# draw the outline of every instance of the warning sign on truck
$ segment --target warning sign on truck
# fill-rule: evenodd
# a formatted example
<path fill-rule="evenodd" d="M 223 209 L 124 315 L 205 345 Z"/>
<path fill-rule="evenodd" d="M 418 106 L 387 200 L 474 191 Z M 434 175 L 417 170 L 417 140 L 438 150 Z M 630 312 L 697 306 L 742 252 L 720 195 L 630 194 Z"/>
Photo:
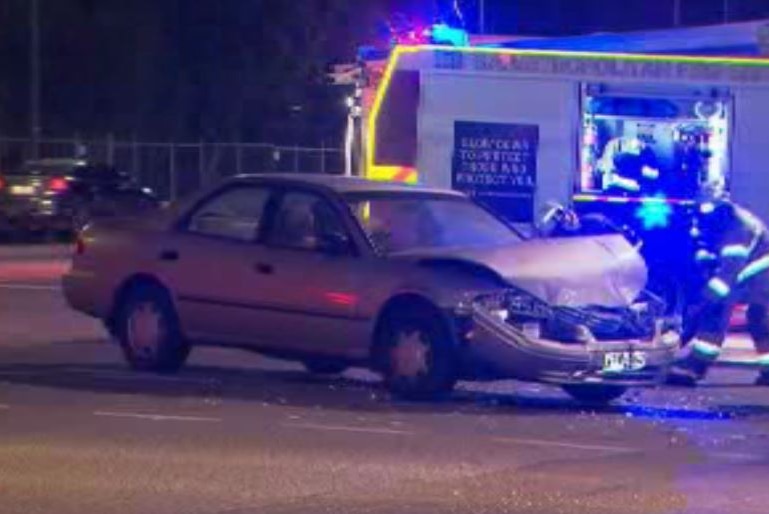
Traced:
<path fill-rule="evenodd" d="M 456 121 L 454 127 L 454 146 L 452 168 L 452 187 L 464 192 L 501 215 L 514 222 L 531 222 L 533 218 L 534 195 L 537 181 L 537 151 L 539 140 L 539 129 L 537 125 Z"/>

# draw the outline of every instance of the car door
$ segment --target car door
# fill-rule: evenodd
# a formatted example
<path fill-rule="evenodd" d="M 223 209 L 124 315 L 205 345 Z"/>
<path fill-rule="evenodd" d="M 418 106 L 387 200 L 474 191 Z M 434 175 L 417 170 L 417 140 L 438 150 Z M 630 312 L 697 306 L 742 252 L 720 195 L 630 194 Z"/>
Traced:
<path fill-rule="evenodd" d="M 274 218 L 264 242 L 269 251 L 264 254 L 261 270 L 270 278 L 269 297 L 265 299 L 265 305 L 273 312 L 269 315 L 271 324 L 279 329 L 274 333 L 286 348 L 312 353 L 359 356 L 367 344 L 367 320 L 359 314 L 360 296 L 366 276 L 366 266 L 354 245 L 344 218 L 346 213 L 327 198 L 316 192 L 298 189 L 286 189 L 276 204 Z"/>
<path fill-rule="evenodd" d="M 266 323 L 257 297 L 268 285 L 268 277 L 255 268 L 256 263 L 264 261 L 266 250 L 259 240 L 272 193 L 270 187 L 239 184 L 224 189 L 203 200 L 179 225 L 167 244 L 160 249 L 163 279 L 168 283 L 176 296 L 179 313 L 184 330 L 196 340 L 261 346 L 270 344 L 269 337 L 261 327 Z"/>

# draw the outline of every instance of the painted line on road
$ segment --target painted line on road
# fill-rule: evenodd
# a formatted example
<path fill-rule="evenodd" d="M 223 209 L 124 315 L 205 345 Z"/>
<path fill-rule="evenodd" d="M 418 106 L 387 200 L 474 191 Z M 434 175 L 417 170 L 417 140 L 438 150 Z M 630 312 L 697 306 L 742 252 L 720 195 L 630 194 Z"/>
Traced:
<path fill-rule="evenodd" d="M 178 376 L 145 375 L 134 371 L 108 370 L 96 370 L 84 367 L 74 366 L 68 366 L 62 370 L 67 373 L 82 374 L 86 374 L 95 378 L 121 380 L 134 380 L 144 382 L 163 382 L 181 384 L 210 385 L 219 383 L 216 379 Z M 50 372 L 60 374 L 62 371 L 57 370 Z M 1 375 L 6 372 L 0 372 Z"/>
<path fill-rule="evenodd" d="M 744 461 L 748 461 L 765 460 L 763 456 L 754 454 L 735 453 L 729 452 L 714 452 L 716 453 L 705 454 L 711 457 L 728 460 Z"/>
<path fill-rule="evenodd" d="M 61 286 L 52 285 L 11 283 L 5 282 L 0 282 L 0 289 L 15 290 L 42 291 L 61 291 Z"/>
<path fill-rule="evenodd" d="M 570 443 L 546 440 L 504 437 L 494 437 L 493 440 L 497 442 L 526 446 L 542 446 L 589 451 L 597 451 L 619 453 L 638 453 L 643 451 L 637 448 L 617 446 Z"/>
<path fill-rule="evenodd" d="M 409 431 L 392 429 L 378 428 L 355 427 L 339 425 L 327 425 L 307 423 L 283 423 L 282 427 L 307 430 L 330 431 L 346 432 L 365 433 L 377 434 L 396 435 L 413 435 L 416 433 Z"/>
<path fill-rule="evenodd" d="M 171 421 L 194 422 L 221 422 L 222 418 L 190 416 L 172 415 L 149 414 L 125 412 L 101 411 L 95 411 L 92 415 L 104 417 L 129 418 L 156 421 Z"/>

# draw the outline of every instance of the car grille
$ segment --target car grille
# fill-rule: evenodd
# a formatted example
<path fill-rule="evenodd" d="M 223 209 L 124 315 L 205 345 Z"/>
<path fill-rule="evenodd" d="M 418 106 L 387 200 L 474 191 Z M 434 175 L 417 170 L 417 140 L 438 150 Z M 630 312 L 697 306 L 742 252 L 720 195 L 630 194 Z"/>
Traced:
<path fill-rule="evenodd" d="M 576 328 L 581 327 L 588 329 L 594 338 L 600 341 L 634 339 L 651 339 L 655 333 L 655 323 L 658 317 L 655 307 L 648 304 L 638 304 L 628 308 L 590 307 L 579 308 L 559 307 L 554 308 L 551 317 L 543 323 L 543 337 L 563 342 L 580 342 L 580 331 Z"/>

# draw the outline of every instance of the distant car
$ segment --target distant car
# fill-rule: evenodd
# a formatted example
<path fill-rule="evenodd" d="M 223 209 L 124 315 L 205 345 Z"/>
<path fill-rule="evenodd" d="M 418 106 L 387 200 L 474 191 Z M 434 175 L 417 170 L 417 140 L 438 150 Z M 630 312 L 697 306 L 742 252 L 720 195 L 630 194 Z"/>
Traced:
<path fill-rule="evenodd" d="M 450 391 L 457 380 L 510 378 L 558 384 L 579 400 L 605 403 L 622 395 L 626 387 L 658 384 L 678 347 L 678 334 L 659 317 L 653 301 L 644 299 L 645 265 L 634 249 L 620 236 L 524 241 L 509 227 L 459 193 L 333 176 L 266 175 L 235 177 L 177 210 L 142 220 L 118 220 L 96 223 L 81 234 L 71 269 L 62 282 L 71 307 L 101 319 L 119 342 L 130 366 L 141 371 L 171 372 L 181 368 L 193 344 L 211 344 L 238 347 L 303 362 L 311 372 L 336 373 L 356 364 L 381 372 L 391 391 L 406 398 L 428 398 Z"/>
<path fill-rule="evenodd" d="M 0 232 L 47 232 L 56 231 L 65 232 L 78 230 L 94 217 L 131 214 L 158 206 L 158 201 L 150 190 L 138 186 L 126 175 L 107 165 L 93 164 L 77 159 L 45 159 L 28 162 L 16 170 L 0 170 Z"/>

